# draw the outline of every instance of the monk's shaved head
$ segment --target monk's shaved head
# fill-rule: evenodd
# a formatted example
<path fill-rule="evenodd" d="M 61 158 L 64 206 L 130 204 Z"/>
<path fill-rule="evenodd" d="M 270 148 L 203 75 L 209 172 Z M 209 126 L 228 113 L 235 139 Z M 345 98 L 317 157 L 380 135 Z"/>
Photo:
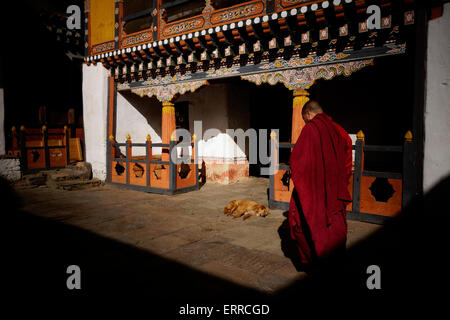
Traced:
<path fill-rule="evenodd" d="M 323 112 L 323 110 L 319 103 L 318 102 L 314 100 L 309 100 L 304 106 L 302 110 L 302 115 L 304 115 L 308 112 L 314 113 L 315 114 Z"/>
<path fill-rule="evenodd" d="M 305 122 L 306 123 L 314 118 L 314 116 L 318 114 L 323 112 L 323 110 L 319 103 L 318 102 L 314 100 L 311 100 L 307 102 L 302 109 L 302 116 Z"/>

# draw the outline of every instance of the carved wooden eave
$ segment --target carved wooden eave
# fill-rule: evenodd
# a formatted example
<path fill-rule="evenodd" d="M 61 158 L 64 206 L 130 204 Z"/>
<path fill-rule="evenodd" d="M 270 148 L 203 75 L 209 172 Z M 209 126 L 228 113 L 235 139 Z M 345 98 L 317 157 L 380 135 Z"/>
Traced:
<path fill-rule="evenodd" d="M 267 73 L 275 73 L 287 70 L 309 68 L 324 66 L 340 65 L 341 66 L 353 61 L 373 61 L 373 58 L 385 55 L 403 54 L 407 48 L 403 45 L 390 44 L 389 46 L 358 52 L 353 51 L 337 53 L 333 52 L 328 52 L 321 56 L 311 55 L 303 58 L 298 55 L 293 55 L 288 61 L 282 58 L 271 61 L 268 57 L 264 56 L 258 64 L 251 61 L 242 66 L 237 58 L 232 65 L 225 64 L 221 67 L 216 69 L 213 65 L 209 68 L 192 70 L 193 66 L 183 72 L 168 73 L 163 76 L 150 76 L 145 79 L 134 81 L 125 81 L 119 82 L 118 87 L 119 90 L 138 88 L 152 86 L 162 86 L 177 83 L 182 83 L 191 81 L 208 80 L 249 75 Z M 121 77 L 116 74 L 117 79 Z M 249 60 L 254 57 L 248 57 Z M 355 65 L 354 63 L 347 65 Z"/>
<path fill-rule="evenodd" d="M 217 50 L 224 56 L 225 49 L 232 47 L 237 54 L 239 44 L 245 43 L 251 53 L 258 54 L 269 50 L 274 55 L 278 52 L 269 49 L 269 42 L 276 38 L 278 48 L 289 47 L 283 39 L 290 38 L 293 46 L 300 45 L 304 55 L 319 49 L 319 54 L 331 50 L 341 50 L 345 48 L 359 48 L 381 45 L 385 42 L 393 39 L 392 30 L 414 23 L 414 1 L 401 1 L 401 11 L 392 12 L 392 1 L 379 1 L 383 17 L 383 26 L 381 30 L 369 31 L 364 24 L 364 18 L 367 18 L 365 1 L 295 1 L 270 1 L 277 6 L 269 6 L 269 1 L 259 0 L 254 0 L 229 8 L 208 12 L 203 15 L 167 24 L 160 22 L 157 39 L 150 34 L 154 30 L 147 30 L 129 35 L 122 35 L 118 50 L 111 50 L 114 46 L 112 42 L 97 44 L 91 48 L 91 56 L 85 59 L 89 63 L 102 61 L 107 68 L 115 68 L 123 64 L 136 64 L 142 61 L 156 61 L 170 57 L 176 58 L 180 56 L 186 57 L 192 53 L 198 56 L 203 51 L 210 53 Z M 205 19 L 207 14 L 211 19 L 200 26 L 190 23 L 194 19 Z M 253 51 L 253 46 L 256 41 L 261 41 L 261 50 Z M 412 20 L 405 20 L 408 15 Z M 164 32 L 168 27 L 171 31 Z M 251 8 L 246 11 L 242 8 Z"/>
<path fill-rule="evenodd" d="M 369 59 L 365 60 L 353 61 L 342 63 L 334 64 L 310 67 L 295 69 L 291 69 L 280 71 L 270 72 L 241 76 L 241 79 L 249 81 L 258 85 L 265 83 L 272 85 L 279 83 L 283 83 L 289 90 L 306 89 L 311 87 L 317 79 L 321 79 L 330 80 L 337 76 L 343 75 L 345 76 L 349 76 L 354 72 L 358 71 L 367 66 L 373 65 L 373 59 Z"/>
<path fill-rule="evenodd" d="M 264 72 L 241 76 L 242 80 L 249 81 L 258 85 L 265 83 L 272 85 L 279 83 L 283 83 L 289 90 L 307 89 L 314 84 L 315 81 L 321 79 L 330 80 L 337 76 L 349 76 L 353 73 L 363 68 L 374 64 L 373 59 L 368 59 L 364 60 L 352 61 L 342 63 L 330 64 L 310 67 L 290 69 L 268 72 Z M 178 83 L 170 83 L 169 79 L 161 80 L 159 85 L 154 85 L 159 81 L 147 81 L 142 87 L 132 88 L 129 83 L 118 84 L 118 90 L 128 90 L 142 97 L 145 96 L 151 97 L 155 96 L 159 101 L 164 102 L 170 101 L 176 96 L 195 91 L 201 87 L 209 84 L 206 80 L 194 81 L 186 81 Z"/>
<path fill-rule="evenodd" d="M 402 54 L 406 52 L 406 35 L 413 32 L 416 8 L 419 2 L 412 0 L 380 0 L 376 2 L 381 9 L 381 29 L 368 30 L 366 9 L 372 2 L 357 0 L 312 1 L 302 0 L 253 0 L 228 8 L 217 10 L 208 5 L 202 15 L 168 23 L 160 20 L 159 4 L 153 11 L 154 19 L 158 20 L 158 28 L 129 35 L 121 34 L 119 43 L 105 43 L 96 45 L 90 48 L 91 56 L 85 59 L 87 63 L 101 62 L 109 71 L 116 82 L 131 89 L 213 79 L 236 76 L 249 76 L 256 73 L 275 72 L 291 69 L 308 68 L 359 60 L 362 61 L 388 55 Z M 195 24 L 196 19 L 204 22 Z"/>
<path fill-rule="evenodd" d="M 167 23 L 161 18 L 162 8 L 166 5 L 161 5 L 159 1 L 154 1 L 154 7 L 147 10 L 153 17 L 153 24 L 151 28 L 127 35 L 121 27 L 123 23 L 122 12 L 123 0 L 116 0 L 115 17 L 116 15 L 115 39 L 101 44 L 89 44 L 86 37 L 86 45 L 88 52 L 86 60 L 88 63 L 100 60 L 99 54 L 107 54 L 111 53 L 115 56 L 119 50 L 130 48 L 134 51 L 140 46 L 146 46 L 155 58 L 159 55 L 152 48 L 156 48 L 165 55 L 179 54 L 179 48 L 189 51 L 202 49 L 204 44 L 214 46 L 217 38 L 219 46 L 232 40 L 242 42 L 249 38 L 266 38 L 280 33 L 299 34 L 312 29 L 316 34 L 327 26 L 332 31 L 346 23 L 353 26 L 349 32 L 358 35 L 358 28 L 357 23 L 363 22 L 367 17 L 366 10 L 369 5 L 375 4 L 380 6 L 384 18 L 391 17 L 394 25 L 400 26 L 408 13 L 416 10 L 418 6 L 425 5 L 428 12 L 428 16 L 432 19 L 442 15 L 443 1 L 439 0 L 422 1 L 414 0 L 381 0 L 375 1 L 353 0 L 331 0 L 327 1 L 319 0 L 257 0 L 249 1 L 227 8 L 215 10 L 208 0 L 201 15 Z M 89 15 L 89 0 L 85 2 L 85 15 Z"/>
<path fill-rule="evenodd" d="M 201 87 L 209 84 L 205 79 L 200 81 L 192 81 L 181 83 L 172 84 L 157 86 L 152 86 L 140 88 L 131 89 L 131 92 L 135 93 L 141 97 L 146 96 L 151 97 L 155 96 L 159 101 L 163 102 L 167 102 L 171 101 L 174 97 L 178 95 L 182 95 L 188 92 L 194 92 Z M 129 89 L 126 84 L 119 85 L 119 89 Z"/>

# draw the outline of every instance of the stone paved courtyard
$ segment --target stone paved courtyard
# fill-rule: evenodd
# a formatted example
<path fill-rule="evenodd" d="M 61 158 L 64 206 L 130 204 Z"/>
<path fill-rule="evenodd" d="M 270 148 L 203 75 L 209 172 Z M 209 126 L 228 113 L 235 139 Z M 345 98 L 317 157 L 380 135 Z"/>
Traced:
<path fill-rule="evenodd" d="M 33 188 L 17 187 L 16 191 L 21 199 L 21 210 L 35 216 L 81 229 L 102 237 L 146 251 L 154 255 L 244 287 L 267 293 L 276 291 L 305 276 L 304 272 L 297 271 L 291 259 L 287 257 L 282 242 L 288 237 L 287 220 L 282 210 L 272 210 L 267 218 L 253 217 L 246 220 L 234 219 L 223 214 L 223 207 L 232 199 L 250 199 L 267 205 L 268 179 L 251 177 L 237 183 L 226 185 L 207 183 L 198 191 L 172 196 L 149 194 L 108 185 L 85 190 L 71 191 L 57 190 L 44 187 Z M 349 221 L 348 246 L 351 246 L 380 228 L 380 226 L 353 221 Z M 120 262 L 112 260 L 112 267 Z"/>

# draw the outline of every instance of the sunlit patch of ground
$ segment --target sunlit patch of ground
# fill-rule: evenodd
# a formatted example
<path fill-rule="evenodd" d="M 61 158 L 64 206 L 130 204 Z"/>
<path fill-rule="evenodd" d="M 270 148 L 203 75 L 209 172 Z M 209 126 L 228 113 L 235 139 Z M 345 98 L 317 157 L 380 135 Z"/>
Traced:
<path fill-rule="evenodd" d="M 234 219 L 223 214 L 223 207 L 232 199 L 249 199 L 267 205 L 268 179 L 251 177 L 240 182 L 228 185 L 213 183 L 207 183 L 198 191 L 171 196 L 149 194 L 108 185 L 85 190 L 71 191 L 56 190 L 43 187 L 35 188 L 16 188 L 23 202 L 23 210 L 29 213 L 61 222 L 84 229 L 105 237 L 146 250 L 154 254 L 244 286 L 266 292 L 273 292 L 306 275 L 302 272 L 298 272 L 283 250 L 280 235 L 287 232 L 286 218 L 281 210 L 273 210 L 266 218 L 252 217 L 248 220 Z M 379 229 L 380 226 L 360 222 L 348 221 L 348 248 Z"/>

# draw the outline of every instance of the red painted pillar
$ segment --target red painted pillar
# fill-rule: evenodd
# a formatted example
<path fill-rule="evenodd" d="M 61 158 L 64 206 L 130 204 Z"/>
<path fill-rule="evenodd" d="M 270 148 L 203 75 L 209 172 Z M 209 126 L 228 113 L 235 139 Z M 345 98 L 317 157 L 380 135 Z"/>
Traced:
<path fill-rule="evenodd" d="M 303 127 L 304 127 L 305 123 L 302 116 L 302 109 L 305 103 L 309 101 L 309 93 L 304 89 L 300 88 L 293 91 L 294 98 L 293 101 L 292 125 L 291 138 L 291 144 L 295 144 L 300 134 Z"/>
<path fill-rule="evenodd" d="M 169 144 L 171 140 L 172 135 L 175 134 L 176 127 L 175 114 L 175 108 L 173 103 L 169 101 L 163 102 L 162 115 L 162 144 Z M 168 147 L 162 147 L 162 161 L 169 161 L 170 156 Z"/>

